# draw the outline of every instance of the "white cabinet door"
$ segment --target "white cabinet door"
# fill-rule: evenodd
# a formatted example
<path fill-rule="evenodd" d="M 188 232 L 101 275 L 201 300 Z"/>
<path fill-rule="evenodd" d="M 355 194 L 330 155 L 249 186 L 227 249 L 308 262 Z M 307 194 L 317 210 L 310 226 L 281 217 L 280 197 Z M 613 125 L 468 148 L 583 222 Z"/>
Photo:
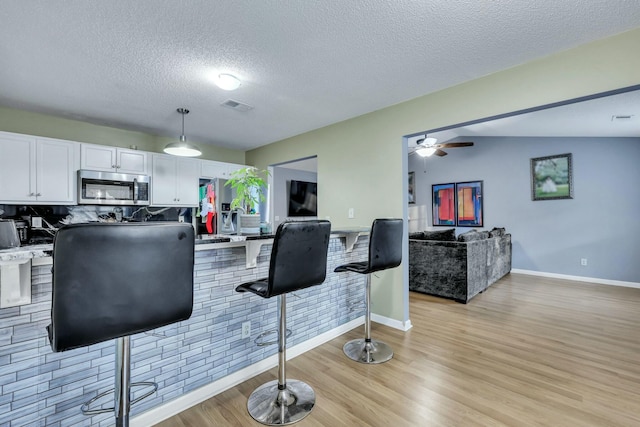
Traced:
<path fill-rule="evenodd" d="M 146 175 L 148 173 L 147 158 L 147 153 L 135 150 L 124 149 L 113 147 L 89 144 L 82 144 L 81 151 L 81 168 L 91 170 L 116 172 Z"/>
<path fill-rule="evenodd" d="M 144 175 L 148 174 L 147 157 L 147 153 L 135 150 L 121 149 L 117 149 L 116 157 L 117 159 L 117 172 Z"/>
<path fill-rule="evenodd" d="M 247 165 L 238 164 L 230 163 L 226 163 L 229 176 L 232 172 L 248 167 L 247 166 Z"/>
<path fill-rule="evenodd" d="M 114 147 L 86 144 L 81 144 L 81 169 L 100 171 L 116 171 L 116 148 Z"/>
<path fill-rule="evenodd" d="M 201 173 L 200 177 L 205 178 L 219 178 L 228 179 L 232 172 L 246 167 L 246 165 L 216 161 L 206 160 L 201 160 Z"/>
<path fill-rule="evenodd" d="M 176 188 L 177 166 L 176 158 L 163 155 L 152 155 L 152 166 L 151 189 L 152 187 L 151 200 L 152 204 L 156 206 L 173 206 L 177 204 L 176 197 Z"/>
<path fill-rule="evenodd" d="M 200 177 L 205 178 L 228 178 L 228 164 L 223 162 L 207 160 L 201 160 L 201 172 Z"/>
<path fill-rule="evenodd" d="M 152 161 L 152 204 L 155 206 L 177 206 L 186 207 L 198 205 L 198 181 L 200 173 L 200 161 L 196 159 L 178 157 L 166 155 L 154 154 Z"/>
<path fill-rule="evenodd" d="M 196 159 L 186 158 L 177 158 L 176 200 L 179 206 L 196 206 L 199 202 L 199 187 L 200 161 Z"/>
<path fill-rule="evenodd" d="M 36 199 L 36 176 L 34 167 L 36 156 L 36 138 L 32 137 L 0 132 L 0 202 L 10 203 L 19 202 L 34 202 Z"/>
<path fill-rule="evenodd" d="M 75 203 L 76 199 L 76 181 L 77 183 L 76 171 L 78 168 L 78 143 L 67 141 L 38 138 L 36 145 L 36 200 L 40 203 Z"/>
<path fill-rule="evenodd" d="M 79 144 L 74 142 L 5 133 L 0 133 L 0 202 L 10 203 L 49 204 L 74 204 L 76 200 L 76 174 L 79 164 Z"/>

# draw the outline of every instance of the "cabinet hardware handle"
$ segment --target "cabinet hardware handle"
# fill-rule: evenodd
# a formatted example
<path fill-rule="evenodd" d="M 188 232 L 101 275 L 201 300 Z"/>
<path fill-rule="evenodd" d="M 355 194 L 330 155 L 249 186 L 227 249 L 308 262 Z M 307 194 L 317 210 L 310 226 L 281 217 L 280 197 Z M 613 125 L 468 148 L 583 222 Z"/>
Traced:
<path fill-rule="evenodd" d="M 41 196 L 41 193 L 37 193 L 36 196 L 39 196 L 37 197 Z"/>
<path fill-rule="evenodd" d="M 115 165 L 110 166 L 115 169 L 117 169 L 117 166 Z"/>
<path fill-rule="evenodd" d="M 35 196 L 35 193 L 31 192 L 30 194 L 29 192 L 29 197 L 31 197 Z"/>

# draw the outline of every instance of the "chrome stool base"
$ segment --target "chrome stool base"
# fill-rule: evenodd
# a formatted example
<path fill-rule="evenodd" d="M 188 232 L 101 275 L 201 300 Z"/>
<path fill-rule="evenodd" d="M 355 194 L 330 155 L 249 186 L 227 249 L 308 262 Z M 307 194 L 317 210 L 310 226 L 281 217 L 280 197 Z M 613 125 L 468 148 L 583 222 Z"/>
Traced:
<path fill-rule="evenodd" d="M 375 340 L 371 340 L 368 342 L 364 339 L 355 339 L 346 343 L 343 347 L 343 351 L 347 357 L 359 363 L 372 364 L 376 364 L 383 363 L 390 360 L 393 356 L 393 351 L 391 347 L 382 341 Z"/>
<path fill-rule="evenodd" d="M 301 420 L 307 416 L 312 410 L 315 404 L 315 394 L 312 388 L 307 384 L 298 380 L 287 380 L 285 390 L 279 390 L 278 385 L 278 380 L 274 380 L 262 385 L 253 391 L 248 400 L 247 406 L 249 414 L 257 421 L 266 425 L 285 425 L 292 424 Z"/>

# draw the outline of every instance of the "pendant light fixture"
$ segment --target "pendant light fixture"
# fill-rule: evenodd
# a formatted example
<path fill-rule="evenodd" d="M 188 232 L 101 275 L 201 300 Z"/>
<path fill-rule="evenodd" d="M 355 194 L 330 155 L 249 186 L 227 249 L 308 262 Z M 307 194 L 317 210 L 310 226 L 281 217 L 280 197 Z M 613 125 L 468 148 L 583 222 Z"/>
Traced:
<path fill-rule="evenodd" d="M 185 115 L 189 113 L 189 110 L 185 108 L 178 108 L 176 111 L 182 115 L 182 133 L 179 142 L 170 143 L 164 148 L 164 152 L 171 155 L 186 157 L 196 157 L 201 155 L 203 153 L 195 146 L 187 143 L 186 138 L 184 134 L 184 120 Z"/>

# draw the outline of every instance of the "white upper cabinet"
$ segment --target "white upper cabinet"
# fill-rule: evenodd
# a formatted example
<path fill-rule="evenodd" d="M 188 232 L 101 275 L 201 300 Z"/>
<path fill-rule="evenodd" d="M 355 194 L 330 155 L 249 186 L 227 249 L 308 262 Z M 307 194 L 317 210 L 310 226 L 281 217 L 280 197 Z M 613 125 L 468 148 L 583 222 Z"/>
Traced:
<path fill-rule="evenodd" d="M 246 167 L 245 165 L 236 164 L 217 161 L 205 160 L 201 160 L 201 172 L 200 177 L 205 178 L 219 178 L 228 179 L 233 171 Z"/>
<path fill-rule="evenodd" d="M 186 207 L 198 205 L 199 201 L 198 187 L 200 172 L 200 159 L 184 158 L 167 155 L 157 154 L 152 154 L 151 204 L 155 206 L 181 206 Z"/>
<path fill-rule="evenodd" d="M 81 169 L 126 173 L 144 175 L 148 175 L 148 157 L 146 152 L 121 148 L 89 144 L 81 144 Z"/>
<path fill-rule="evenodd" d="M 76 204 L 76 172 L 79 167 L 79 143 L 54 139 L 0 132 L 0 203 L 59 204 Z"/>

